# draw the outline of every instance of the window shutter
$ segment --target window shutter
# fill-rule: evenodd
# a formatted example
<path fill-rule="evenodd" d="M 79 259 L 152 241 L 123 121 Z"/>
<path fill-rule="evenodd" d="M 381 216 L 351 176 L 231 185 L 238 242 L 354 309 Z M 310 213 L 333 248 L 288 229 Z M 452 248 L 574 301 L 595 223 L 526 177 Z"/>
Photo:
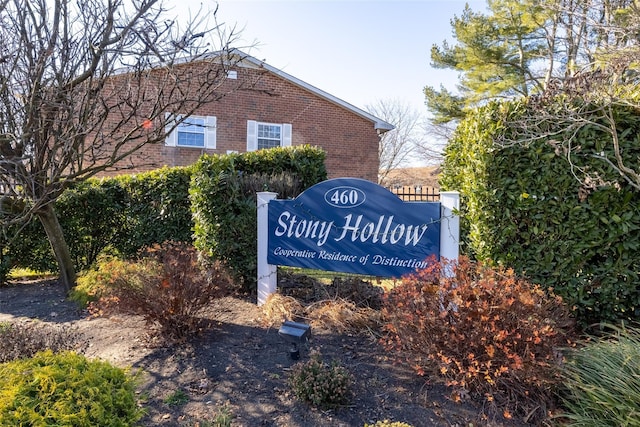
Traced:
<path fill-rule="evenodd" d="M 287 147 L 292 145 L 292 125 L 290 124 L 283 124 L 282 127 L 282 145 L 283 147 Z"/>
<path fill-rule="evenodd" d="M 170 129 L 174 128 L 176 122 L 180 121 L 182 117 L 181 115 L 177 115 L 166 111 L 165 116 L 165 131 L 166 135 L 165 140 L 165 146 L 177 146 L 177 126 L 173 131 Z"/>
<path fill-rule="evenodd" d="M 247 151 L 256 151 L 258 146 L 257 141 L 257 122 L 252 120 L 247 120 Z"/>
<path fill-rule="evenodd" d="M 173 113 L 166 112 L 165 115 L 165 146 L 176 146 L 177 139 L 176 136 L 177 131 L 170 131 L 174 125 L 175 121 Z"/>
<path fill-rule="evenodd" d="M 205 129 L 204 138 L 205 148 L 210 149 L 216 149 L 216 134 L 217 130 L 216 126 L 217 120 L 215 116 L 207 116 L 205 120 Z"/>

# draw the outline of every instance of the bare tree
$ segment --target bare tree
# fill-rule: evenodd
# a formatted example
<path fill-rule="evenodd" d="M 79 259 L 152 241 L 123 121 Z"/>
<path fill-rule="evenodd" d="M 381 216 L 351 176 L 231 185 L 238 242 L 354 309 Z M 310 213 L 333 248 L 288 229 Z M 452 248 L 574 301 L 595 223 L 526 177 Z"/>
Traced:
<path fill-rule="evenodd" d="M 414 153 L 417 145 L 420 139 L 421 123 L 420 114 L 407 103 L 396 99 L 389 100 L 379 100 L 376 104 L 365 106 L 368 112 L 386 121 L 394 126 L 394 129 L 385 133 L 381 137 L 379 147 L 379 164 L 378 183 L 385 186 L 385 181 L 390 171 L 403 165 L 407 162 Z"/>
<path fill-rule="evenodd" d="M 132 166 L 132 155 L 143 146 L 164 141 L 165 135 L 179 125 L 179 120 L 165 121 L 165 113 L 179 112 L 182 121 L 204 104 L 224 95 L 220 90 L 225 80 L 227 67 L 238 59 L 230 45 L 237 38 L 234 29 L 227 31 L 215 20 L 216 13 L 199 13 L 186 24 L 167 18 L 167 11 L 159 0 L 0 0 L 0 217 L 4 229 L 11 225 L 24 224 L 36 216 L 44 227 L 60 269 L 60 279 L 68 289 L 75 285 L 75 270 L 53 203 L 68 186 L 104 171 Z"/>
<path fill-rule="evenodd" d="M 424 163 L 431 165 L 438 165 L 442 163 L 444 159 L 444 151 L 445 147 L 455 130 L 455 126 L 453 122 L 443 123 L 435 123 L 429 120 L 425 120 L 422 124 L 422 137 L 417 143 L 415 152 L 417 157 Z"/>

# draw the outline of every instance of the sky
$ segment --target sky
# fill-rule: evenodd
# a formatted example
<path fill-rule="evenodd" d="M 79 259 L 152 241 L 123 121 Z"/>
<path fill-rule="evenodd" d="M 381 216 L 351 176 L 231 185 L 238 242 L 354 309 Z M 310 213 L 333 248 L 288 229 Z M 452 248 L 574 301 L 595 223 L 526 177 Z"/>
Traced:
<path fill-rule="evenodd" d="M 461 15 L 467 2 L 474 11 L 484 11 L 486 0 L 414 0 L 410 1 L 374 0 L 220 0 L 217 18 L 227 28 L 236 27 L 240 32 L 240 40 L 234 45 L 246 53 L 355 106 L 362 109 L 382 101 L 397 101 L 407 104 L 421 114 L 428 114 L 424 102 L 423 88 L 428 85 L 437 88 L 442 84 L 449 89 L 454 89 L 458 74 L 450 70 L 438 70 L 430 67 L 430 49 L 433 44 L 441 45 L 444 39 L 453 42 L 450 20 L 455 15 Z M 214 0 L 168 0 L 166 6 L 176 5 L 176 11 L 182 14 L 187 7 L 193 14 L 201 5 L 205 8 L 215 7 Z"/>

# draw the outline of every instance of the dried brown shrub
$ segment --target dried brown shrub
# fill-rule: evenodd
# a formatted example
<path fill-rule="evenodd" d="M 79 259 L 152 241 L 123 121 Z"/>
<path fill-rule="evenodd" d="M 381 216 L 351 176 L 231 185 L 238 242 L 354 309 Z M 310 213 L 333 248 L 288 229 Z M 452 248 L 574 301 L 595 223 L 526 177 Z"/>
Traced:
<path fill-rule="evenodd" d="M 440 378 L 453 389 L 452 397 L 456 400 L 466 396 L 483 401 L 490 412 L 503 414 L 506 418 L 518 415 L 530 422 L 545 419 L 548 410 L 554 406 L 554 390 L 559 384 L 558 361 L 559 349 L 571 343 L 572 320 L 561 298 L 515 275 L 512 270 L 472 262 L 462 256 L 457 264 L 432 262 L 430 267 L 405 278 L 401 284 L 385 295 L 383 313 L 387 335 L 382 342 L 391 350 L 396 350 L 421 375 L 429 374 L 434 378 Z M 443 271 L 453 271 L 454 275 L 443 275 Z"/>
<path fill-rule="evenodd" d="M 156 245 L 145 252 L 139 261 L 135 262 L 139 268 L 128 270 L 131 274 L 113 277 L 109 288 L 97 303 L 98 313 L 107 314 L 118 312 L 141 315 L 158 335 L 170 341 L 182 341 L 200 332 L 208 327 L 203 318 L 204 311 L 210 306 L 211 302 L 230 293 L 232 282 L 226 270 L 218 263 L 212 263 L 205 269 L 200 265 L 197 251 L 192 246 L 178 242 L 166 242 L 161 245 Z"/>

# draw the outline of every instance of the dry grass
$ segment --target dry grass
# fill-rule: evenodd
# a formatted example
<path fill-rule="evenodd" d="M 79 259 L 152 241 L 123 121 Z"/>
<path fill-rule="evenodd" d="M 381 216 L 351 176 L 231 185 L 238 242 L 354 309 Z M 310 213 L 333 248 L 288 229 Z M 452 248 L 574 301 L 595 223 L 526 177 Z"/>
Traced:
<path fill-rule="evenodd" d="M 261 321 L 265 326 L 274 327 L 287 320 L 308 322 L 314 329 L 327 330 L 338 333 L 359 333 L 377 328 L 380 323 L 380 311 L 367 307 L 357 307 L 355 303 L 341 298 L 331 299 L 313 302 L 305 306 L 293 297 L 285 296 L 275 293 L 269 297 L 262 307 Z"/>
<path fill-rule="evenodd" d="M 428 166 L 426 167 L 400 168 L 389 171 L 385 179 L 385 186 L 392 186 L 396 185 L 403 186 L 411 186 L 420 185 L 424 187 L 428 187 L 439 188 L 438 180 L 440 171 L 440 166 Z"/>
<path fill-rule="evenodd" d="M 261 308 L 261 323 L 268 327 L 272 327 L 280 324 L 286 320 L 290 320 L 293 321 L 302 316 L 304 312 L 304 307 L 299 301 L 292 297 L 288 296 L 284 296 L 278 293 L 274 293 L 268 297 L 265 303 Z"/>
<path fill-rule="evenodd" d="M 334 331 L 338 333 L 356 333 L 377 328 L 380 323 L 380 312 L 376 310 L 366 307 L 358 307 L 352 302 L 340 299 L 315 302 L 305 308 L 306 316 L 310 321 L 313 328 Z"/>

